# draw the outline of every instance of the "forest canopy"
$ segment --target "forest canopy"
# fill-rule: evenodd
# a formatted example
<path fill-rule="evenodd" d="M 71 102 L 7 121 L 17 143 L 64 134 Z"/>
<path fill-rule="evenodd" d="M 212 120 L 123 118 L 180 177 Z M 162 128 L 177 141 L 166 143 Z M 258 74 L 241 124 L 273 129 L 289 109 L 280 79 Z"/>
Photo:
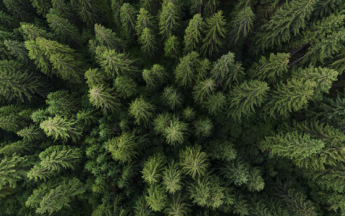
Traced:
<path fill-rule="evenodd" d="M 231 215 L 246 216 L 345 216 L 345 81 L 343 73 L 345 69 L 345 1 L 337 0 L 98 0 L 1 0 L 0 8 L 0 215 L 30 216 L 34 215 L 79 216 L 227 216 Z"/>

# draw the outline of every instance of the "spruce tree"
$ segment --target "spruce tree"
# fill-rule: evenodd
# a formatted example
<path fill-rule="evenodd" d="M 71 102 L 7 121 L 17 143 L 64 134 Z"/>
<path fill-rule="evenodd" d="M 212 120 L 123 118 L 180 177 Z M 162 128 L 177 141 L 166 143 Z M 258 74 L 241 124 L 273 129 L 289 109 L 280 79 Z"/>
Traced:
<path fill-rule="evenodd" d="M 166 71 L 163 66 L 162 66 L 158 64 L 154 64 L 151 69 L 152 70 L 144 69 L 142 73 L 143 78 L 145 81 L 148 88 L 157 88 L 161 86 L 166 80 L 167 79 L 167 75 Z"/>
<path fill-rule="evenodd" d="M 102 85 L 96 85 L 98 86 L 93 86 L 89 91 L 89 100 L 91 104 L 97 108 L 101 108 L 103 112 L 105 114 L 109 111 L 114 112 L 119 109 L 120 105 L 121 105 L 118 100 L 114 90 Z"/>
<path fill-rule="evenodd" d="M 219 49 L 223 46 L 226 33 L 227 32 L 225 27 L 226 23 L 222 11 L 218 11 L 218 12 L 213 14 L 212 17 L 206 19 L 205 22 L 205 26 L 203 32 L 205 36 L 203 40 L 203 44 L 201 48 L 201 53 L 205 56 L 212 56 L 213 54 L 217 54 L 221 51 Z"/>
<path fill-rule="evenodd" d="M 134 117 L 135 121 L 136 124 L 140 125 L 142 124 L 147 125 L 149 121 L 152 117 L 155 110 L 155 106 L 148 102 L 142 98 L 136 98 L 130 105 L 129 110 L 129 114 Z"/>
<path fill-rule="evenodd" d="M 67 141 L 69 137 L 70 138 L 75 142 L 81 137 L 82 133 L 80 128 L 76 125 L 74 120 L 60 117 L 61 116 L 56 116 L 53 118 L 49 118 L 46 120 L 40 123 L 40 128 L 45 132 L 47 136 L 51 136 L 52 137 L 56 140 L 58 139 L 62 139 L 63 141 Z"/>
<path fill-rule="evenodd" d="M 132 160 L 137 154 L 135 148 L 137 145 L 134 134 L 128 133 L 122 133 L 121 135 L 115 138 L 109 140 L 105 143 L 106 147 L 112 155 L 113 159 L 122 163 L 128 162 Z"/>
<path fill-rule="evenodd" d="M 178 58 L 179 55 L 180 43 L 177 37 L 175 36 L 170 36 L 166 41 L 164 45 L 164 48 L 165 56 L 171 58 Z"/>
<path fill-rule="evenodd" d="M 141 45 L 141 50 L 142 48 L 143 53 L 151 57 L 154 56 L 157 48 L 156 42 L 156 38 L 152 30 L 148 28 L 144 28 L 139 38 L 139 41 Z"/>
<path fill-rule="evenodd" d="M 178 85 L 183 86 L 191 86 L 196 75 L 196 71 L 200 64 L 199 55 L 197 52 L 191 52 L 180 59 L 180 61 L 175 70 L 175 79 Z"/>
<path fill-rule="evenodd" d="M 10 157 L 6 157 L 6 156 L 1 160 L 0 165 L 1 180 L 0 181 L 0 189 L 2 189 L 6 186 L 8 186 L 12 188 L 14 188 L 17 186 L 17 182 L 21 180 L 25 175 L 27 171 L 27 166 L 28 168 L 29 164 L 26 158 L 17 156 L 18 155 L 14 154 Z"/>
<path fill-rule="evenodd" d="M 137 18 L 136 26 L 135 28 L 137 35 L 141 35 L 142 34 L 144 29 L 147 28 L 151 29 L 152 31 L 154 28 L 154 22 L 153 17 L 148 11 L 143 8 L 142 7 L 139 11 Z"/>
<path fill-rule="evenodd" d="M 203 19 L 200 14 L 197 14 L 193 16 L 193 17 L 190 21 L 188 26 L 185 31 L 184 42 L 184 52 L 187 53 L 193 51 L 197 46 L 199 42 L 200 40 L 201 42 L 201 34 L 203 30 Z"/>
<path fill-rule="evenodd" d="M 99 24 L 95 24 L 94 28 L 96 39 L 100 44 L 101 46 L 105 46 L 111 49 L 115 49 L 115 50 L 119 51 L 123 50 L 124 46 L 122 39 L 118 38 L 115 33 L 113 33 L 111 29 L 108 29 L 103 26 Z"/>
<path fill-rule="evenodd" d="M 125 3 L 121 6 L 120 11 L 120 16 L 123 30 L 124 30 L 127 36 L 127 37 L 132 38 L 135 34 L 136 18 L 136 14 L 137 12 L 133 6 L 129 3 Z"/>
<path fill-rule="evenodd" d="M 39 76 L 29 72 L 24 69 L 23 65 L 15 61 L 2 60 L 0 63 L 0 94 L 9 101 L 16 100 L 23 102 L 27 100 L 31 100 L 35 94 L 44 96 L 43 95 L 44 92 L 43 89 L 45 86 L 44 81 Z"/>
<path fill-rule="evenodd" d="M 177 29 L 180 25 L 181 13 L 179 6 L 175 3 L 171 2 L 169 2 L 162 6 L 162 10 L 160 14 L 159 21 L 159 30 L 162 37 L 166 39 L 173 35 L 173 34 Z"/>

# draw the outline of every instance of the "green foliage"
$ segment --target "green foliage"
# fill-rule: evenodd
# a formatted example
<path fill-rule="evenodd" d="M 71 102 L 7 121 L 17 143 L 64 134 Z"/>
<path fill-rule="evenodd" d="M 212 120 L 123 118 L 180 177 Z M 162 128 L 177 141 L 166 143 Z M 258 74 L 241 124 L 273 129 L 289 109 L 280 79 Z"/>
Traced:
<path fill-rule="evenodd" d="M 98 86 L 93 86 L 89 91 L 89 100 L 92 105 L 98 108 L 102 108 L 103 113 L 107 113 L 109 111 L 114 112 L 119 109 L 120 105 L 116 96 L 113 90 L 102 85 L 96 85 Z"/>
<path fill-rule="evenodd" d="M 122 133 L 121 135 L 115 138 L 108 140 L 105 144 L 106 148 L 108 149 L 112 156 L 114 160 L 121 161 L 119 162 L 124 163 L 132 160 L 134 156 L 138 153 L 134 150 L 137 145 L 134 135 L 129 133 Z"/>
<path fill-rule="evenodd" d="M 260 107 L 267 99 L 267 94 L 269 90 L 267 83 L 260 81 L 255 80 L 253 81 L 245 82 L 238 86 L 233 89 L 230 94 L 230 103 L 229 112 L 231 116 L 235 119 L 240 120 L 244 116 L 249 116 L 255 113 L 254 107 Z"/>
<path fill-rule="evenodd" d="M 129 110 L 129 114 L 135 118 L 135 123 L 139 125 L 143 124 L 147 126 L 148 122 L 152 117 L 155 110 L 155 106 L 146 101 L 142 98 L 136 98 L 130 105 Z"/>
<path fill-rule="evenodd" d="M 173 35 L 174 36 L 170 36 L 166 41 L 164 45 L 164 48 L 165 56 L 171 58 L 178 58 L 179 55 L 180 43 L 177 37 Z"/>
<path fill-rule="evenodd" d="M 136 14 L 137 12 L 133 6 L 129 3 L 125 3 L 121 6 L 120 11 L 120 16 L 123 30 L 124 30 L 129 38 L 133 37 L 135 33 L 136 19 Z"/>
<path fill-rule="evenodd" d="M 193 81 L 196 74 L 196 71 L 199 66 L 199 62 L 200 62 L 199 58 L 199 54 L 196 52 L 191 52 L 180 59 L 180 61 L 175 70 L 175 78 L 177 83 L 181 86 L 191 86 Z"/>
<path fill-rule="evenodd" d="M 140 8 L 139 13 L 137 17 L 136 27 L 135 28 L 137 35 L 142 35 L 143 32 L 145 28 L 151 29 L 151 31 L 154 27 L 154 20 L 153 22 L 154 17 L 146 10 L 144 8 Z"/>
<path fill-rule="evenodd" d="M 195 131 L 195 135 L 198 137 L 208 137 L 212 134 L 213 126 L 212 121 L 208 118 L 202 119 L 204 118 L 200 118 L 200 119 L 194 122 Z"/>
<path fill-rule="evenodd" d="M 201 48 L 201 53 L 202 51 L 203 55 L 212 56 L 213 54 L 217 54 L 220 52 L 220 48 L 224 43 L 225 36 L 226 32 L 227 32 L 225 27 L 226 23 L 222 11 L 218 11 L 218 12 L 212 15 L 212 17 L 206 19 L 206 21 L 203 33 L 207 36 L 203 39 L 203 44 Z M 211 1 L 216 1 L 214 0 L 208 0 Z"/>
<path fill-rule="evenodd" d="M 157 88 L 163 84 L 166 80 L 167 74 L 163 66 L 162 66 L 158 64 L 154 64 L 151 69 L 152 70 L 145 69 L 143 70 L 142 75 L 146 83 L 148 88 Z"/>
<path fill-rule="evenodd" d="M 76 125 L 74 120 L 65 118 L 58 116 L 53 117 L 55 118 L 49 118 L 46 120 L 40 123 L 40 128 L 45 132 L 47 136 L 51 136 L 52 137 L 56 140 L 58 139 L 62 139 L 63 141 L 67 141 L 68 138 L 71 138 L 75 143 L 82 135 L 80 128 Z"/>
<path fill-rule="evenodd" d="M 203 19 L 200 14 L 195 14 L 191 20 L 190 21 L 188 26 L 185 31 L 184 42 L 184 52 L 187 53 L 193 51 L 197 46 L 199 42 L 200 40 L 201 42 L 201 33 L 203 30 Z"/>
<path fill-rule="evenodd" d="M 17 181 L 19 181 L 25 177 L 26 170 L 23 168 L 28 167 L 28 163 L 26 158 L 22 157 L 20 157 L 14 154 L 10 157 L 6 157 L 6 156 L 1 160 L 0 165 L 0 171 L 1 175 L 0 184 L 0 189 L 2 189 L 6 186 L 8 186 L 14 189 L 17 185 Z"/>
<path fill-rule="evenodd" d="M 142 173 L 142 177 L 146 183 L 150 184 L 150 185 L 154 184 L 158 182 L 162 176 L 162 170 L 165 163 L 164 161 L 165 159 L 164 155 L 158 154 L 157 154 L 147 158 L 149 159 L 145 161 L 144 166 Z"/>
<path fill-rule="evenodd" d="M 128 98 L 130 97 L 136 93 L 137 85 L 133 79 L 131 77 L 127 76 L 119 76 L 115 79 L 114 86 L 120 97 L 124 98 Z"/>
<path fill-rule="evenodd" d="M 95 86 L 105 85 L 106 76 L 105 75 L 99 68 L 92 69 L 90 68 L 89 70 L 85 72 L 86 85 L 87 83 L 90 88 L 93 88 L 91 87 Z"/>
<path fill-rule="evenodd" d="M 172 87 L 170 86 L 169 86 L 165 88 L 162 95 L 162 99 L 163 103 L 170 107 L 170 109 L 174 110 L 182 106 L 183 100 L 182 94 Z"/>
<path fill-rule="evenodd" d="M 78 110 L 78 106 L 79 102 L 78 101 L 75 97 L 75 95 L 71 95 L 67 92 L 69 91 L 61 90 L 48 94 L 46 102 L 48 106 L 47 111 L 52 115 L 70 116 L 71 114 L 76 112 Z"/>
<path fill-rule="evenodd" d="M 171 2 L 166 1 L 169 3 L 163 4 L 159 19 L 159 29 L 160 33 L 163 37 L 164 38 L 170 38 L 180 25 L 181 16 L 181 12 L 178 4 Z"/>
<path fill-rule="evenodd" d="M 119 51 L 123 49 L 123 40 L 117 37 L 115 33 L 110 29 L 106 28 L 103 26 L 99 24 L 95 24 L 94 29 L 97 42 L 102 46 L 105 46 L 111 49 L 114 49 Z"/>
<path fill-rule="evenodd" d="M 182 144 L 185 140 L 185 136 L 188 130 L 187 124 L 181 121 L 176 117 L 173 117 L 170 121 L 165 127 L 163 133 L 166 139 L 166 142 L 170 145 L 174 146 L 178 144 Z"/>
<path fill-rule="evenodd" d="M 0 63 L 0 95 L 10 101 L 17 100 L 23 102 L 26 100 L 31 100 L 35 94 L 42 95 L 44 90 L 42 89 L 45 85 L 41 78 L 37 75 L 31 73 L 24 69 L 23 65 L 17 62 L 13 61 L 2 60 Z"/>
<path fill-rule="evenodd" d="M 205 175 L 208 167 L 209 166 L 206 153 L 201 151 L 201 150 L 200 146 L 197 146 L 193 147 L 188 147 L 180 153 L 180 158 L 182 169 L 186 174 L 191 176 L 194 180 L 197 177 Z"/>
<path fill-rule="evenodd" d="M 156 38 L 152 30 L 148 28 L 144 28 L 139 38 L 139 41 L 141 45 L 141 48 L 143 52 L 144 53 L 151 57 L 154 56 L 157 47 L 156 42 Z"/>
<path fill-rule="evenodd" d="M 167 191 L 172 194 L 175 194 L 175 192 L 180 191 L 182 188 L 182 181 L 181 183 L 182 177 L 182 173 L 180 169 L 179 168 L 178 164 L 173 161 L 171 161 L 168 165 L 163 172 L 163 184 L 165 185 L 166 191 Z"/>
<path fill-rule="evenodd" d="M 167 196 L 164 192 L 164 189 L 162 185 L 160 184 L 152 184 L 148 189 L 148 193 L 145 198 L 148 204 L 153 211 L 157 211 L 159 212 L 163 210 L 167 203 Z"/>
<path fill-rule="evenodd" d="M 234 39 L 235 37 L 235 44 L 241 37 L 241 39 L 246 38 L 251 31 L 252 31 L 253 25 L 253 21 L 255 17 L 255 15 L 252 10 L 251 7 L 247 6 L 242 9 L 243 10 L 238 11 L 236 15 L 231 24 L 232 28 L 230 34 Z"/>

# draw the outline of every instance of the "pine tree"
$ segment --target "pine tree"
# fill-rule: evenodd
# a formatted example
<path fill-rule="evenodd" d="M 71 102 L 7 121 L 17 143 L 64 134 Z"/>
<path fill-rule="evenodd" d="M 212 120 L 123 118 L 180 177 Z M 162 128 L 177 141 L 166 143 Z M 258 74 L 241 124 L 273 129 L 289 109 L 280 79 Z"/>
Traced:
<path fill-rule="evenodd" d="M 141 45 L 141 49 L 143 52 L 145 54 L 151 57 L 153 57 L 154 56 L 157 49 L 156 41 L 156 37 L 152 30 L 148 28 L 144 28 L 139 38 L 139 41 Z"/>
<path fill-rule="evenodd" d="M 31 141 L 38 140 L 42 140 L 40 139 L 44 138 L 44 134 L 42 133 L 41 129 L 36 127 L 37 126 L 31 125 L 30 126 L 22 129 L 17 132 L 17 135 L 23 138 L 23 140 L 31 142 Z"/>
<path fill-rule="evenodd" d="M 231 114 L 234 119 L 240 120 L 244 116 L 249 116 L 255 113 L 255 107 L 260 107 L 267 99 L 267 94 L 269 90 L 267 83 L 256 80 L 253 81 L 245 82 L 238 86 L 233 89 L 230 94 L 230 101 L 229 114 Z"/>
<path fill-rule="evenodd" d="M 214 115 L 216 115 L 222 112 L 224 109 L 227 103 L 227 99 L 225 95 L 221 92 L 217 92 L 208 96 L 203 104 L 203 106 L 207 109 L 209 114 Z"/>
<path fill-rule="evenodd" d="M 180 152 L 180 161 L 182 168 L 182 169 L 186 174 L 191 176 L 194 180 L 197 177 L 204 176 L 206 173 L 208 166 L 209 166 L 207 157 L 206 153 L 201 151 L 201 147 L 200 146 L 197 146 L 193 147 L 186 147 L 186 149 Z"/>
<path fill-rule="evenodd" d="M 123 50 L 124 46 L 123 41 L 121 38 L 117 37 L 115 33 L 113 33 L 111 29 L 106 28 L 103 26 L 99 24 L 95 24 L 94 29 L 97 42 L 99 42 L 101 46 L 106 46 L 107 48 L 114 49 L 118 51 L 119 51 Z"/>
<path fill-rule="evenodd" d="M 49 118 L 46 120 L 40 123 L 40 128 L 45 132 L 47 136 L 51 136 L 52 137 L 56 140 L 58 139 L 62 139 L 63 141 L 67 141 L 68 138 L 71 138 L 75 143 L 82 135 L 82 133 L 75 123 L 74 120 L 70 120 L 59 116 L 55 116 L 54 118 Z"/>
<path fill-rule="evenodd" d="M 284 116 L 288 116 L 289 113 L 303 109 L 307 106 L 309 100 L 311 100 L 314 94 L 314 90 L 316 86 L 316 83 L 312 81 L 306 81 L 295 79 L 287 81 L 287 85 L 282 83 L 278 86 L 277 90 L 273 91 L 271 97 L 272 99 L 268 102 L 264 108 L 266 112 L 273 116 L 278 114 Z"/>
<path fill-rule="evenodd" d="M 115 79 L 114 86 L 120 97 L 125 98 L 125 99 L 130 97 L 136 94 L 137 86 L 137 85 L 133 79 L 128 76 L 120 76 Z"/>
<path fill-rule="evenodd" d="M 204 14 L 206 17 L 210 17 L 211 16 L 215 13 L 216 13 L 218 5 L 219 5 L 219 1 L 217 0 L 205 0 L 204 5 L 205 5 L 204 8 Z"/>
<path fill-rule="evenodd" d="M 143 124 L 146 125 L 147 125 L 149 120 L 153 117 L 153 114 L 155 110 L 155 106 L 146 101 L 142 98 L 136 98 L 130 105 L 129 110 L 129 114 L 135 118 L 135 123 L 139 125 Z"/>
<path fill-rule="evenodd" d="M 305 0 L 299 1 L 295 0 L 290 2 L 287 2 L 280 7 L 278 9 L 272 17 L 269 22 L 265 23 L 261 28 L 261 32 L 257 33 L 259 37 L 256 43 L 264 50 L 275 45 L 280 45 L 281 43 L 288 42 L 293 34 L 294 37 L 299 33 L 301 29 L 305 28 L 307 22 L 312 12 L 315 5 L 316 1 L 312 0 Z"/>
<path fill-rule="evenodd" d="M 200 62 L 199 58 L 199 54 L 196 52 L 191 52 L 185 56 L 180 59 L 180 61 L 175 70 L 175 79 L 177 84 L 181 86 L 191 86 L 196 75 L 196 71 L 199 66 L 199 62 Z"/>
<path fill-rule="evenodd" d="M 40 77 L 32 73 L 27 72 L 24 68 L 23 65 L 17 62 L 13 61 L 2 60 L 0 63 L 0 94 L 9 101 L 16 100 L 23 102 L 26 100 L 32 101 L 31 100 L 35 94 L 42 95 L 43 97 L 44 90 L 43 92 L 44 83 Z"/>
<path fill-rule="evenodd" d="M 51 0 L 52 4 L 52 7 L 54 11 L 59 12 L 57 13 L 65 18 L 74 18 L 75 15 L 73 15 L 74 10 L 71 5 L 70 3 L 65 3 L 65 1 L 63 0 Z"/>
<path fill-rule="evenodd" d="M 158 183 L 162 176 L 163 167 L 165 164 L 164 160 L 167 159 L 161 154 L 155 154 L 147 159 L 144 164 L 144 167 L 142 171 L 142 178 L 145 180 L 143 181 L 151 185 L 157 183 Z"/>
<path fill-rule="evenodd" d="M 178 5 L 173 3 L 174 2 L 168 2 L 167 4 L 163 5 L 162 10 L 160 14 L 159 21 L 159 30 L 164 39 L 168 38 L 173 35 L 173 34 L 177 29 L 180 25 L 181 13 L 180 9 Z"/>
<path fill-rule="evenodd" d="M 174 146 L 181 144 L 185 141 L 185 137 L 188 131 L 188 129 L 187 124 L 179 120 L 179 118 L 175 117 L 173 117 L 168 124 L 164 129 L 163 134 L 165 136 L 167 144 Z"/>
<path fill-rule="evenodd" d="M 174 110 L 182 106 L 183 99 L 182 94 L 172 87 L 171 86 L 167 86 L 169 87 L 164 88 L 164 91 L 162 95 L 162 99 L 163 103 L 170 107 L 170 109 Z"/>
<path fill-rule="evenodd" d="M 43 214 L 47 213 L 52 214 L 58 211 L 64 207 L 68 207 L 70 202 L 72 198 L 78 195 L 83 194 L 86 190 L 85 186 L 81 183 L 79 179 L 75 178 L 70 179 L 64 179 L 58 186 L 51 190 L 47 189 L 42 193 L 35 194 L 35 190 L 26 203 L 27 206 L 31 206 L 34 202 L 35 199 L 39 199 L 39 206 L 36 210 L 36 213 Z"/>
<path fill-rule="evenodd" d="M 251 76 L 253 79 L 266 80 L 266 79 L 272 83 L 276 81 L 279 77 L 288 72 L 288 66 L 289 62 L 290 54 L 286 53 L 279 53 L 275 54 L 271 53 L 269 59 L 266 59 L 263 55 L 260 59 L 258 63 L 254 63 L 249 72 Z"/>
<path fill-rule="evenodd" d="M 218 54 L 220 50 L 219 50 L 223 45 L 226 33 L 226 29 L 225 27 L 226 23 L 222 11 L 218 11 L 218 12 L 212 15 L 212 17 L 206 19 L 205 22 L 206 20 L 205 26 L 203 32 L 205 34 L 205 38 L 203 40 L 203 44 L 201 48 L 201 53 L 205 56 L 211 56 L 214 54 Z"/>
<path fill-rule="evenodd" d="M 17 182 L 24 178 L 26 173 L 27 172 L 26 167 L 30 166 L 29 165 L 26 158 L 22 157 L 20 157 L 14 154 L 10 157 L 6 157 L 6 156 L 1 160 L 0 165 L 0 171 L 1 175 L 0 184 L 0 189 L 2 189 L 6 186 L 8 186 L 12 188 L 14 188 L 17 186 Z"/>
<path fill-rule="evenodd" d="M 122 75 L 130 75 L 137 71 L 137 69 L 135 65 L 134 66 L 134 61 L 129 59 L 127 54 L 123 53 L 119 53 L 112 49 L 106 49 L 102 52 L 98 52 L 97 51 L 96 56 L 99 60 L 100 64 L 109 77 L 110 76 L 114 78 L 117 76 Z"/>
<path fill-rule="evenodd" d="M 142 73 L 143 78 L 145 81 L 148 88 L 152 88 L 152 89 L 160 87 L 166 80 L 167 79 L 167 75 L 166 71 L 163 66 L 162 66 L 158 64 L 154 64 L 151 69 L 152 70 L 144 69 Z"/>
<path fill-rule="evenodd" d="M 94 86 L 106 85 L 105 84 L 106 77 L 103 71 L 102 72 L 99 68 L 91 69 L 91 68 L 85 72 L 86 85 L 87 83 L 90 89 L 91 88 Z"/>
<path fill-rule="evenodd" d="M 200 104 L 202 104 L 207 97 L 213 93 L 216 87 L 215 81 L 211 78 L 210 78 L 203 81 L 196 83 L 196 84 L 193 88 L 193 95 L 194 101 Z"/>
<path fill-rule="evenodd" d="M 100 16 L 98 15 L 102 12 L 100 8 L 96 3 L 96 1 L 90 0 L 79 0 L 74 4 L 77 6 L 77 10 L 79 15 L 84 23 L 85 23 L 90 27 L 94 26 L 94 24 L 100 21 Z"/>
<path fill-rule="evenodd" d="M 165 185 L 166 191 L 170 193 L 170 194 L 174 194 L 182 189 L 182 173 L 180 168 L 179 170 L 179 165 L 175 161 L 171 161 L 165 169 L 164 168 L 163 175 L 163 184 Z"/>
<path fill-rule="evenodd" d="M 252 10 L 251 7 L 247 6 L 241 10 L 236 13 L 236 15 L 231 24 L 232 29 L 230 33 L 230 36 L 231 34 L 232 38 L 235 38 L 235 44 L 240 38 L 242 39 L 246 38 L 251 31 L 252 31 L 254 18 L 255 18 L 255 15 Z"/>
<path fill-rule="evenodd" d="M 212 131 L 214 127 L 212 121 L 208 118 L 200 118 L 200 119 L 194 122 L 195 132 L 196 137 L 209 137 L 212 133 Z"/>
<path fill-rule="evenodd" d="M 121 6 L 120 11 L 120 16 L 123 30 L 124 30 L 127 35 L 127 37 L 132 38 L 135 34 L 136 18 L 136 14 L 137 12 L 133 6 L 129 3 L 125 3 Z"/>
<path fill-rule="evenodd" d="M 79 101 L 74 97 L 77 95 L 71 95 L 67 92 L 69 91 L 61 90 L 48 94 L 46 102 L 48 106 L 47 110 L 50 114 L 54 115 L 69 116 L 74 113 L 77 112 L 78 108 Z"/>
<path fill-rule="evenodd" d="M 229 52 L 229 53 L 222 56 L 213 64 L 213 67 L 210 73 L 212 78 L 215 80 L 217 86 L 222 86 L 223 88 L 224 89 L 233 87 L 233 83 L 239 84 L 243 80 L 244 76 L 244 69 L 241 64 L 240 62 L 235 62 L 234 57 L 235 59 L 234 53 Z"/>
<path fill-rule="evenodd" d="M 171 58 L 178 58 L 179 56 L 180 43 L 177 37 L 175 36 L 171 36 L 165 41 L 164 48 L 165 56 Z"/>
<path fill-rule="evenodd" d="M 134 134 L 128 133 L 122 133 L 121 135 L 115 138 L 113 138 L 109 140 L 105 143 L 106 147 L 112 155 L 113 159 L 122 163 L 128 162 L 132 160 L 137 154 L 137 152 L 135 149 L 137 145 Z"/>
<path fill-rule="evenodd" d="M 101 108 L 103 112 L 105 114 L 109 111 L 114 112 L 119 109 L 120 105 L 121 105 L 118 100 L 114 90 L 102 85 L 96 85 L 98 86 L 93 86 L 89 91 L 89 100 L 91 104 L 97 108 Z"/>
<path fill-rule="evenodd" d="M 153 211 L 158 211 L 158 212 L 162 211 L 165 207 L 167 203 L 167 196 L 164 192 L 164 189 L 162 185 L 160 184 L 153 184 L 148 188 L 148 192 L 145 198 L 148 204 Z"/>
<path fill-rule="evenodd" d="M 151 13 L 154 14 L 156 14 L 157 11 L 159 6 L 159 1 L 155 0 L 140 0 L 140 2 L 141 6 Z"/>
<path fill-rule="evenodd" d="M 23 64 L 28 64 L 29 60 L 28 54 L 26 49 L 25 48 L 24 43 L 23 43 L 16 41 L 6 40 L 5 39 L 4 44 L 7 48 L 8 49 L 10 54 L 17 58 L 17 62 L 18 61 Z"/>
<path fill-rule="evenodd" d="M 32 4 L 33 7 L 36 8 L 38 14 L 45 16 L 47 14 L 49 10 L 52 6 L 51 2 L 46 0 L 31 0 Z"/>
<path fill-rule="evenodd" d="M 80 46 L 81 44 L 79 31 L 76 26 L 75 26 L 68 21 L 69 20 L 58 16 L 54 14 L 48 14 L 46 15 L 47 19 L 48 24 L 49 22 L 49 27 L 54 31 L 56 35 L 58 35 L 61 41 L 63 42 L 67 42 L 71 45 L 75 44 Z"/>
<path fill-rule="evenodd" d="M 137 17 L 136 27 L 135 28 L 137 35 L 142 35 L 143 31 L 145 28 L 149 28 L 149 29 L 153 30 L 155 25 L 154 24 L 153 16 L 146 10 L 143 8 L 141 8 Z"/>
<path fill-rule="evenodd" d="M 196 49 L 199 42 L 200 40 L 201 42 L 201 34 L 203 31 L 203 19 L 200 14 L 197 14 L 193 16 L 193 17 L 190 21 L 188 26 L 185 31 L 184 42 L 184 52 L 187 53 L 191 52 Z"/>

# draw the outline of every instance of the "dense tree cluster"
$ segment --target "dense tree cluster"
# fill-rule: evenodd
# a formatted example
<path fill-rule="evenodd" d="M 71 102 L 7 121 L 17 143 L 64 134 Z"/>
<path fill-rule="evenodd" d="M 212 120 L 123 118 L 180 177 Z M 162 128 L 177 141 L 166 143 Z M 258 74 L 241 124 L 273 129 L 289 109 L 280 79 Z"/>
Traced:
<path fill-rule="evenodd" d="M 225 215 L 254 216 L 345 216 L 345 81 L 343 73 L 345 69 L 345 2 L 338 0 L 67 0 L 1 0 L 0 8 L 0 215 L 113 216 L 149 216 L 170 215 L 221 216 Z"/>

